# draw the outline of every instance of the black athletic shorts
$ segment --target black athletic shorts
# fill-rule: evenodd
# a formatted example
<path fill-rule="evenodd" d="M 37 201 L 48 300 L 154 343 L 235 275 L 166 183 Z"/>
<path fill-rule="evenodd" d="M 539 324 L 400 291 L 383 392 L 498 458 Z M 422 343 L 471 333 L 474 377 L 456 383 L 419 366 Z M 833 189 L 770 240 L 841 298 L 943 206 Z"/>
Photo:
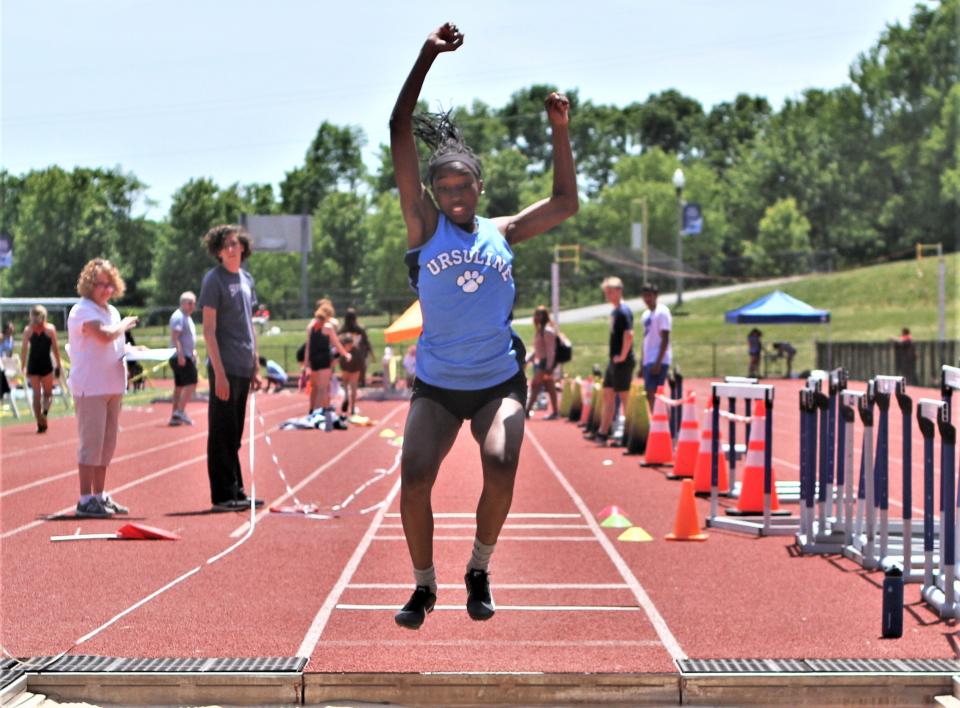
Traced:
<path fill-rule="evenodd" d="M 197 384 L 198 380 L 198 373 L 195 363 L 191 358 L 187 357 L 185 363 L 182 367 L 178 365 L 177 356 L 172 356 L 169 362 L 174 375 L 174 382 L 176 387 L 180 387 Z"/>
<path fill-rule="evenodd" d="M 443 388 L 427 384 L 418 378 L 414 382 L 411 401 L 421 398 L 426 398 L 440 404 L 455 417 L 461 420 L 472 419 L 482 407 L 495 400 L 512 399 L 525 406 L 527 398 L 527 379 L 522 370 L 508 380 L 488 388 L 476 390 L 460 390 Z"/>
<path fill-rule="evenodd" d="M 632 356 L 623 362 L 617 363 L 610 362 L 605 373 L 603 381 L 603 388 L 611 388 L 616 392 L 624 392 L 629 391 L 635 363 L 635 359 Z"/>

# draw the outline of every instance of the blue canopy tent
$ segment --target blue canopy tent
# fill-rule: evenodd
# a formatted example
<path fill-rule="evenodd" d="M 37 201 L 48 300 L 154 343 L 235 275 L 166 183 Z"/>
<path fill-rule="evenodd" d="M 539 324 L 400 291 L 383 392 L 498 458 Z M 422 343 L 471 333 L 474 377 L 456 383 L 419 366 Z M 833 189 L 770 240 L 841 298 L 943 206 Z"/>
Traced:
<path fill-rule="evenodd" d="M 829 311 L 816 308 L 779 290 L 776 290 L 743 307 L 725 312 L 726 323 L 741 324 L 819 324 L 827 325 L 827 341 L 829 342 L 829 329 L 830 315 Z M 778 361 L 783 357 L 781 352 L 775 357 L 764 351 L 764 376 L 766 376 L 768 367 L 772 361 Z M 787 362 L 789 376 L 791 355 Z"/>
<path fill-rule="evenodd" d="M 726 312 L 725 319 L 726 323 L 747 324 L 830 323 L 830 311 L 817 309 L 779 290 L 776 290 L 749 304 L 737 309 Z"/>

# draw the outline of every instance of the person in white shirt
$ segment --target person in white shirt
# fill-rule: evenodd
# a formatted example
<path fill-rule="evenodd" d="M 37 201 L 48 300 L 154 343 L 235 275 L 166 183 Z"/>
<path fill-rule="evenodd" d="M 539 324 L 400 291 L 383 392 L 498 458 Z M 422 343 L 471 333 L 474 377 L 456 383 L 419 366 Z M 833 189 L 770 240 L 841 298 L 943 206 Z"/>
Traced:
<path fill-rule="evenodd" d="M 175 386 L 172 397 L 172 415 L 168 425 L 175 426 L 186 424 L 193 425 L 193 421 L 186 415 L 186 406 L 192 397 L 198 381 L 198 372 L 196 366 L 197 355 L 195 347 L 196 337 L 195 324 L 191 318 L 196 306 L 196 295 L 189 290 L 180 295 L 180 307 L 174 312 L 169 321 L 171 342 L 176 351 L 169 362 L 174 375 Z"/>
<path fill-rule="evenodd" d="M 672 358 L 672 351 L 670 340 L 672 325 L 672 317 L 668 307 L 657 303 L 658 287 L 651 283 L 645 283 L 641 290 L 641 295 L 647 308 L 642 314 L 641 319 L 644 334 L 643 339 L 643 360 L 642 371 L 647 398 L 651 411 L 654 405 L 657 388 L 664 384 Z"/>
<path fill-rule="evenodd" d="M 116 267 L 107 259 L 97 258 L 86 263 L 79 277 L 77 290 L 82 300 L 71 309 L 68 318 L 69 351 L 71 363 L 69 383 L 76 408 L 79 436 L 78 464 L 80 495 L 75 514 L 84 517 L 107 517 L 117 513 L 129 513 L 128 509 L 115 501 L 104 491 L 106 471 L 115 450 L 122 397 L 126 389 L 125 343 L 124 334 L 138 324 L 138 318 L 130 316 L 123 318 L 109 300 L 123 295 L 126 286 Z"/>

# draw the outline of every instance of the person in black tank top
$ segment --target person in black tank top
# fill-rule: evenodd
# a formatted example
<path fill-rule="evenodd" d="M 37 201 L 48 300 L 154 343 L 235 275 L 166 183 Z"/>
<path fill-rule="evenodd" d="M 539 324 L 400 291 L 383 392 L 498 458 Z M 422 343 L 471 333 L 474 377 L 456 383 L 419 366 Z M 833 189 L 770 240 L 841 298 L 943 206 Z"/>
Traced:
<path fill-rule="evenodd" d="M 331 320 L 334 316 L 333 305 L 326 302 L 318 307 L 307 329 L 307 337 L 304 364 L 309 376 L 310 386 L 310 413 L 319 408 L 326 409 L 330 407 L 329 387 L 332 372 L 331 363 L 331 344 L 336 348 L 342 358 L 348 359 L 352 356 L 343 346 L 337 334 L 336 328 Z"/>
<path fill-rule="evenodd" d="M 35 305 L 30 312 L 30 323 L 24 331 L 21 353 L 21 367 L 25 372 L 32 389 L 33 409 L 37 424 L 38 434 L 47 431 L 47 415 L 51 404 L 54 379 L 60 376 L 61 362 L 55 327 L 47 322 L 47 310 L 41 305 Z M 55 367 L 51 357 L 51 353 L 56 363 Z"/>

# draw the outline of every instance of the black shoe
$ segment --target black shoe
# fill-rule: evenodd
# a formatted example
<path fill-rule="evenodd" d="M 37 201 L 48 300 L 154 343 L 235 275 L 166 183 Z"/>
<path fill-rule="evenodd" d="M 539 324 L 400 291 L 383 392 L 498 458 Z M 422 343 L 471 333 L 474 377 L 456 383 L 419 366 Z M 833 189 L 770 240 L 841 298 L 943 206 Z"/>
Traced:
<path fill-rule="evenodd" d="M 241 492 L 236 500 L 240 505 L 242 507 L 249 507 L 250 503 L 250 498 L 246 494 Z M 264 501 L 261 499 L 254 499 L 254 507 L 261 507 L 264 505 Z"/>
<path fill-rule="evenodd" d="M 427 614 L 431 613 L 436 603 L 436 594 L 427 586 L 416 586 L 411 598 L 395 616 L 395 620 L 398 625 L 410 629 L 419 629 L 425 620 Z"/>
<path fill-rule="evenodd" d="M 211 510 L 214 512 L 231 512 L 242 511 L 249 508 L 249 503 L 234 499 L 214 503 Z"/>
<path fill-rule="evenodd" d="M 495 608 L 489 585 L 489 575 L 486 571 L 478 569 L 469 569 L 464 578 L 467 591 L 467 601 L 466 605 L 469 616 L 476 621 L 483 621 L 492 617 L 495 612 Z"/>

